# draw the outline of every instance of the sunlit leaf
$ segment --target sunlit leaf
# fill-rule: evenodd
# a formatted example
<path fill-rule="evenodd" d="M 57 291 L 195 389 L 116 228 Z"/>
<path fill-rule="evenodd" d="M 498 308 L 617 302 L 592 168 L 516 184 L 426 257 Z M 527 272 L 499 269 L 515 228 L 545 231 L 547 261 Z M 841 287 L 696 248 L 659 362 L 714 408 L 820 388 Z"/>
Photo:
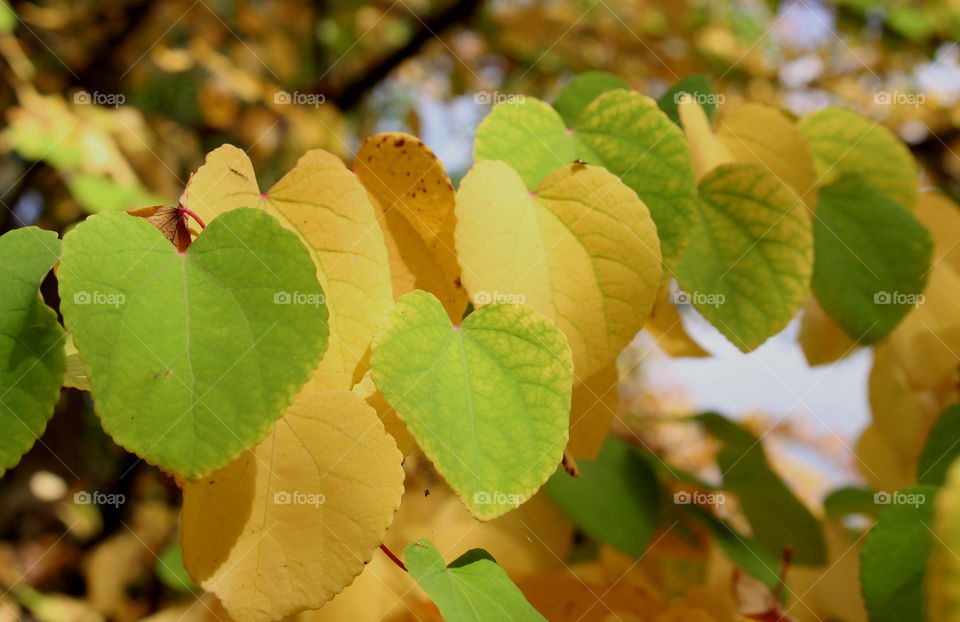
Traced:
<path fill-rule="evenodd" d="M 760 165 L 738 163 L 723 165 L 713 170 L 700 184 L 702 220 L 690 238 L 689 246 L 678 267 L 680 285 L 695 307 L 725 336 L 742 351 L 751 351 L 785 327 L 801 306 L 808 293 L 812 271 L 813 243 L 810 221 L 797 197 Z"/>
<path fill-rule="evenodd" d="M 306 249 L 268 214 L 241 208 L 212 221 L 183 254 L 146 220 L 113 211 L 90 217 L 66 235 L 59 275 L 62 312 L 90 378 L 95 405 L 105 429 L 117 442 L 151 462 L 181 476 L 197 477 L 221 466 L 261 439 L 293 400 L 325 350 L 327 338 L 326 315 L 322 292 Z"/>
<path fill-rule="evenodd" d="M 314 375 L 314 388 L 348 390 L 360 379 L 365 371 L 369 345 L 378 326 L 393 305 L 387 253 L 376 217 L 365 190 L 354 175 L 334 155 L 318 150 L 307 152 L 293 169 L 262 195 L 250 160 L 243 151 L 229 144 L 208 153 L 206 162 L 192 177 L 181 202 L 209 222 L 219 214 L 240 207 L 258 207 L 274 217 L 285 227 L 295 232 L 311 253 L 329 314 L 330 346 Z"/>
<path fill-rule="evenodd" d="M 860 175 L 868 182 L 903 208 L 912 209 L 917 199 L 919 184 L 919 178 L 916 164 L 907 147 L 879 122 L 864 117 L 846 108 L 830 107 L 803 117 L 800 122 L 800 127 L 816 160 L 818 174 L 824 184 L 851 173 Z"/>
<path fill-rule="evenodd" d="M 181 524 L 185 566 L 199 586 L 218 595 L 236 622 L 268 622 L 292 613 L 321 606 L 353 581 L 378 547 L 400 501 L 404 479 L 400 453 L 370 407 L 352 393 L 340 391 L 303 392 L 262 442 L 210 476 L 185 486 Z"/>
<path fill-rule="evenodd" d="M 526 303 L 557 324 L 566 336 L 573 353 L 578 380 L 585 380 L 611 363 L 642 326 L 651 309 L 660 280 L 660 258 L 655 226 L 644 204 L 617 177 L 596 166 L 568 165 L 550 174 L 531 196 L 516 173 L 503 162 L 486 161 L 477 163 L 462 181 L 457 197 L 457 248 L 463 271 L 463 280 L 474 304 L 493 302 Z"/>
<path fill-rule="evenodd" d="M 493 304 L 478 308 L 459 325 L 452 325 L 440 303 L 430 294 L 418 291 L 402 296 L 374 347 L 371 361 L 373 381 L 429 458 L 475 516 L 483 520 L 494 518 L 522 504 L 539 488 L 559 464 L 568 438 L 568 426 L 573 379 L 570 352 L 562 333 L 554 325 L 526 306 Z"/>

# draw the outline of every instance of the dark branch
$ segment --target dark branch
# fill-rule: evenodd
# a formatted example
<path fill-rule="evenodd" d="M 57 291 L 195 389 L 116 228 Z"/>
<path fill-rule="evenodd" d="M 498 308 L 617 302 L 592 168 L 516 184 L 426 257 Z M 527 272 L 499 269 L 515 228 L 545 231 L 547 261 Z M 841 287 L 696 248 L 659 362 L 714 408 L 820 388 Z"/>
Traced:
<path fill-rule="evenodd" d="M 359 73 L 358 77 L 346 84 L 331 98 L 341 110 L 349 110 L 358 104 L 368 92 L 383 80 L 397 67 L 406 60 L 416 55 L 425 43 L 431 39 L 439 36 L 455 25 L 468 23 L 477 12 L 483 0 L 458 0 L 453 4 L 426 18 L 418 20 L 419 27 L 404 45 L 377 61 L 370 67 Z M 325 90 L 322 84 L 312 85 L 309 91 L 315 93 L 321 93 Z"/>

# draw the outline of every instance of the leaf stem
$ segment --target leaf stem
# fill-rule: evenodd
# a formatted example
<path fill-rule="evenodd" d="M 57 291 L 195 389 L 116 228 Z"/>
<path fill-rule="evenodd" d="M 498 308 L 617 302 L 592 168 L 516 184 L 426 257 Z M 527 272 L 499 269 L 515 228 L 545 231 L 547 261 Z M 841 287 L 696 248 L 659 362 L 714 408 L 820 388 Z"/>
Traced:
<path fill-rule="evenodd" d="M 405 564 L 401 561 L 399 557 L 394 554 L 385 544 L 381 543 L 380 548 L 388 557 L 392 562 L 405 572 L 408 572 Z"/>
<path fill-rule="evenodd" d="M 179 208 L 180 212 L 189 216 L 193 218 L 203 230 L 206 228 L 206 223 L 194 212 L 190 209 L 181 205 Z"/>

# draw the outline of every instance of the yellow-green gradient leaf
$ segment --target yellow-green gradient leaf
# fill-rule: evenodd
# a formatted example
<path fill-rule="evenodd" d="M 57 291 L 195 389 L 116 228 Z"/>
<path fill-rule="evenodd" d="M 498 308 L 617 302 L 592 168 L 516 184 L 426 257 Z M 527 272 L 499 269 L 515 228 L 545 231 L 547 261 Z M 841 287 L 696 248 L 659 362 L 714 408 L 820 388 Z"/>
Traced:
<path fill-rule="evenodd" d="M 680 285 L 693 304 L 719 331 L 744 352 L 751 351 L 787 325 L 807 297 L 812 271 L 813 249 L 812 228 L 804 207 L 797 197 L 762 166 L 748 163 L 723 164 L 705 177 L 700 186 L 702 221 L 692 235 L 689 246 L 678 267 Z"/>
<path fill-rule="evenodd" d="M 421 448 L 472 513 L 481 520 L 490 520 L 516 507 L 531 497 L 557 468 L 568 439 L 568 427 L 573 379 L 570 352 L 562 333 L 552 323 L 526 305 L 494 304 L 482 306 L 468 315 L 461 325 L 452 325 L 440 303 L 431 294 L 417 290 L 400 298 L 383 333 L 376 338 L 370 366 L 376 387 L 396 411 Z"/>
<path fill-rule="evenodd" d="M 504 162 L 486 161 L 477 163 L 463 180 L 458 192 L 456 241 L 465 285 L 475 305 L 490 302 L 515 302 L 528 304 L 561 327 L 573 350 L 577 380 L 585 380 L 611 363 L 641 328 L 652 307 L 660 279 L 660 249 L 655 226 L 644 203 L 614 175 L 599 167 L 570 164 L 550 174 L 533 194 L 527 191 L 520 176 Z"/>

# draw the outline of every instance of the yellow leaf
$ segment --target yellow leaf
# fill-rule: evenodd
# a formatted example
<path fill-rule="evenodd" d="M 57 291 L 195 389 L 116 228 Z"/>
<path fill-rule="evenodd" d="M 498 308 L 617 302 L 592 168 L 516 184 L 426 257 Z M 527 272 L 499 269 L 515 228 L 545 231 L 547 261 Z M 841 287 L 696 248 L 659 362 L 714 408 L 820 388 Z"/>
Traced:
<path fill-rule="evenodd" d="M 858 347 L 856 343 L 846 333 L 823 309 L 815 297 L 812 296 L 805 301 L 802 311 L 798 339 L 807 361 L 810 366 L 821 365 L 835 361 L 846 356 Z"/>
<path fill-rule="evenodd" d="M 415 584 L 411 578 L 384 555 L 376 554 L 355 581 L 334 599 L 318 610 L 305 611 L 286 619 L 286 622 L 364 622 L 368 621 L 393 622 L 407 619 L 403 616 L 410 606 L 407 601 L 412 599 Z"/>
<path fill-rule="evenodd" d="M 691 160 L 697 184 L 710 171 L 719 165 L 736 161 L 733 154 L 726 145 L 715 136 L 705 113 L 699 103 L 694 100 L 690 94 L 684 94 L 678 106 L 678 110 L 690 151 Z"/>
<path fill-rule="evenodd" d="M 905 374 L 909 386 L 916 390 L 933 389 L 946 383 L 955 385 L 960 371 L 960 276 L 944 261 L 934 265 L 930 274 L 923 301 L 910 311 L 904 319 L 890 335 L 889 342 Z"/>
<path fill-rule="evenodd" d="M 569 439 L 567 449 L 577 459 L 596 459 L 598 455 L 619 407 L 619 392 L 618 388 L 619 374 L 615 361 L 575 387 L 572 394 Z"/>
<path fill-rule="evenodd" d="M 675 357 L 709 357 L 710 353 L 705 350 L 689 336 L 684 327 L 680 313 L 668 298 L 668 288 L 664 287 L 658 295 L 651 314 L 643 328 L 654 337 L 658 345 L 669 355 Z"/>
<path fill-rule="evenodd" d="M 911 390 L 907 383 L 907 378 L 890 344 L 883 343 L 874 348 L 874 360 L 868 383 L 868 391 L 873 423 L 866 429 L 857 445 L 858 465 L 870 484 L 880 490 L 894 491 L 912 485 L 916 480 L 916 466 L 930 427 L 941 410 L 940 406 L 932 400 Z"/>
<path fill-rule="evenodd" d="M 354 387 L 352 391 L 375 409 L 387 432 L 393 436 L 401 452 L 405 457 L 415 447 L 415 441 L 403 422 L 386 400 L 382 394 L 377 391 L 369 370 Z"/>
<path fill-rule="evenodd" d="M 915 471 L 905 462 L 892 442 L 881 432 L 876 424 L 872 424 L 865 428 L 855 446 L 855 454 L 858 461 L 857 466 L 871 488 L 879 490 L 896 491 L 915 484 Z"/>
<path fill-rule="evenodd" d="M 758 103 L 746 103 L 722 118 L 717 131 L 718 137 L 737 160 L 762 164 L 804 200 L 808 207 L 815 208 L 817 194 L 816 189 L 817 177 L 814 159 L 806 140 L 798 125 L 778 108 Z"/>
<path fill-rule="evenodd" d="M 363 187 L 337 157 L 317 149 L 304 155 L 295 167 L 265 193 L 261 194 L 251 162 L 243 150 L 225 144 L 208 154 L 204 165 L 192 176 L 181 201 L 208 222 L 222 213 L 240 207 L 259 207 L 278 219 L 281 224 L 298 234 L 309 250 L 317 266 L 317 275 L 325 294 L 329 314 L 330 344 L 314 376 L 314 389 L 350 389 L 364 374 L 369 346 L 376 328 L 389 311 L 393 303 L 386 248 L 374 212 Z"/>
<path fill-rule="evenodd" d="M 821 567 L 794 565 L 788 570 L 787 607 L 789 616 L 799 622 L 821 622 L 825 620 L 842 620 L 846 622 L 867 622 L 867 615 L 862 598 L 850 596 L 860 593 L 860 551 L 864 540 L 838 521 L 824 523 L 824 534 L 827 547 L 828 563 Z"/>
<path fill-rule="evenodd" d="M 941 193 L 928 191 L 921 194 L 918 201 L 915 215 L 930 232 L 934 240 L 934 251 L 933 264 L 945 263 L 956 272 L 960 273 L 960 208 L 952 201 Z"/>
<path fill-rule="evenodd" d="M 550 173 L 533 194 L 527 191 L 519 174 L 501 161 L 480 161 L 466 174 L 457 195 L 456 245 L 467 290 L 475 305 L 497 302 L 526 303 L 559 325 L 572 349 L 577 379 L 583 381 L 610 364 L 641 328 L 652 307 L 661 276 L 660 246 L 655 226 L 644 203 L 615 176 L 600 167 L 572 164 Z"/>
<path fill-rule="evenodd" d="M 393 290 L 395 299 L 416 288 L 433 293 L 442 302 L 452 321 L 459 321 L 467 305 L 466 293 L 461 284 L 460 271 L 454 250 L 455 200 L 454 190 L 442 164 L 429 147 L 414 136 L 398 132 L 376 134 L 367 138 L 357 153 L 354 166 L 358 178 L 367 190 L 385 236 L 393 278 Z"/>
<path fill-rule="evenodd" d="M 404 479 L 400 453 L 373 411 L 361 398 L 348 391 L 306 392 L 298 398 L 264 441 L 209 477 L 185 484 L 181 528 L 185 567 L 200 586 L 220 597 L 225 608 L 237 622 L 265 622 L 322 605 L 355 579 L 380 543 L 399 503 Z"/>

